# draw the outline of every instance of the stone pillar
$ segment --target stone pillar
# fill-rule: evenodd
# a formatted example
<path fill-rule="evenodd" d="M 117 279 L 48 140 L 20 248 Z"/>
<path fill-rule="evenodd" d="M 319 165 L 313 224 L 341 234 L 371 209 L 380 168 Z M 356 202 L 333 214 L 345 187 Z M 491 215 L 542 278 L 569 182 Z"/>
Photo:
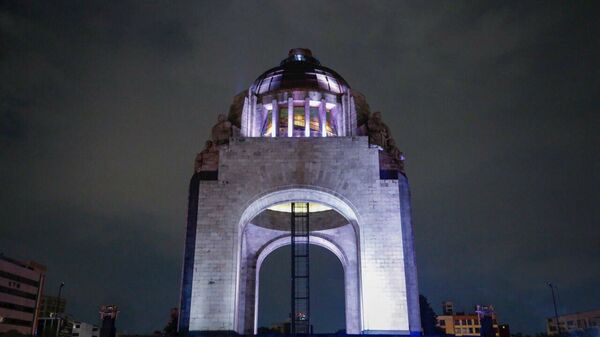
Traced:
<path fill-rule="evenodd" d="M 326 137 L 326 108 L 325 103 L 326 105 L 325 99 L 321 99 L 321 103 L 319 107 L 319 116 L 320 132 L 320 136 L 322 137 Z"/>
<path fill-rule="evenodd" d="M 304 108 L 305 114 L 305 137 L 310 137 L 310 101 L 309 97 L 306 97 L 305 100 Z"/>
<path fill-rule="evenodd" d="M 341 109 L 342 131 L 342 135 L 344 136 L 348 136 L 347 131 L 347 123 L 348 105 L 346 104 L 346 100 L 347 94 L 344 94 L 341 99 Z"/>
<path fill-rule="evenodd" d="M 189 330 L 189 326 L 191 307 L 194 271 L 195 257 L 195 250 L 197 230 L 198 203 L 199 195 L 200 173 L 195 173 L 190 181 L 188 199 L 188 205 L 187 224 L 185 244 L 181 287 L 180 310 L 178 326 L 178 331 L 183 334 L 187 334 Z"/>
<path fill-rule="evenodd" d="M 335 130 L 336 136 L 340 136 L 342 135 L 341 130 L 341 116 L 339 108 L 337 104 L 336 105 L 333 109 L 332 107 L 332 117 L 333 121 L 331 122 L 335 121 Z"/>
<path fill-rule="evenodd" d="M 411 218 L 411 214 L 410 189 L 407 177 L 399 172 L 398 177 L 400 204 L 400 210 L 402 227 L 403 249 L 406 280 L 406 291 L 409 319 L 409 327 L 411 335 L 419 336 L 422 330 L 421 325 L 418 282 L 413 229 Z"/>
<path fill-rule="evenodd" d="M 261 113 L 263 112 L 257 110 L 257 96 L 252 94 L 250 104 L 250 110 L 252 118 L 251 120 L 251 124 L 250 137 L 256 137 L 261 136 L 262 128 L 263 122 L 262 124 L 263 119 Z"/>
<path fill-rule="evenodd" d="M 251 130 L 252 125 L 251 121 L 253 116 L 252 115 L 252 114 L 249 97 L 248 96 L 244 98 L 244 102 L 242 112 L 240 129 L 241 131 L 241 135 L 244 137 L 251 136 L 252 128 Z"/>
<path fill-rule="evenodd" d="M 271 136 L 273 137 L 277 137 L 279 133 L 279 118 L 278 103 L 276 99 L 272 99 L 272 122 L 273 130 Z"/>
<path fill-rule="evenodd" d="M 287 131 L 288 137 L 293 137 L 294 125 L 293 126 L 294 120 L 294 109 L 293 98 L 289 96 L 288 101 L 288 129 Z"/>
<path fill-rule="evenodd" d="M 357 127 L 357 115 L 355 103 L 354 99 L 349 92 L 349 110 L 348 114 L 349 118 L 349 131 L 348 129 L 349 135 L 354 136 L 356 135 Z"/>

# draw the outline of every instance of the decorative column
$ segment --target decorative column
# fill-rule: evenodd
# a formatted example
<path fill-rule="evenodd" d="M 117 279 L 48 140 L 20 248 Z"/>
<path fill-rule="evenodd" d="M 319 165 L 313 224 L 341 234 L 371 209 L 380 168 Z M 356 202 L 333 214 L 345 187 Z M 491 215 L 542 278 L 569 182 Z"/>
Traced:
<path fill-rule="evenodd" d="M 240 129 L 242 137 L 251 136 L 251 111 L 250 109 L 249 98 L 245 96 L 242 112 Z"/>
<path fill-rule="evenodd" d="M 348 106 L 346 103 L 346 98 L 347 94 L 344 94 L 341 99 L 342 119 L 343 132 L 343 136 L 349 136 L 347 132 L 347 120 L 348 110 Z"/>
<path fill-rule="evenodd" d="M 293 137 L 294 125 L 293 126 L 294 120 L 294 109 L 293 98 L 289 96 L 288 101 L 288 137 Z"/>
<path fill-rule="evenodd" d="M 321 99 L 321 103 L 319 107 L 319 117 L 320 131 L 321 137 L 326 137 L 326 108 L 325 103 L 326 105 L 325 99 Z"/>
<path fill-rule="evenodd" d="M 262 115 L 262 111 L 257 109 L 257 96 L 253 94 L 251 96 L 250 108 L 251 116 L 252 116 L 250 130 L 250 137 L 256 137 L 261 136 L 262 131 L 262 127 L 264 119 Z"/>
<path fill-rule="evenodd" d="M 277 137 L 279 132 L 279 121 L 278 104 L 277 99 L 273 99 L 272 102 L 272 126 L 273 128 L 271 136 L 273 137 Z"/>
<path fill-rule="evenodd" d="M 335 130 L 336 136 L 342 136 L 341 127 L 341 116 L 339 106 L 336 104 L 337 105 L 333 107 L 331 111 L 332 117 L 332 122 L 335 121 Z"/>
<path fill-rule="evenodd" d="M 310 101 L 309 97 L 306 97 L 305 100 L 304 108 L 305 114 L 305 137 L 310 137 Z"/>

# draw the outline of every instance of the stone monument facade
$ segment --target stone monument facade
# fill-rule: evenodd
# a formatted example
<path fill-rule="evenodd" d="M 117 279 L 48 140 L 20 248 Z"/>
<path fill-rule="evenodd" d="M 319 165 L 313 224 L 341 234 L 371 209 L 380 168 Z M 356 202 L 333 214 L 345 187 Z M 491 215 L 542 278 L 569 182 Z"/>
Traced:
<path fill-rule="evenodd" d="M 220 115 L 203 150 L 197 155 L 190 186 L 179 323 L 180 332 L 194 334 L 233 332 L 244 334 L 256 334 L 259 274 L 262 262 L 275 249 L 290 244 L 290 215 L 285 211 L 291 202 L 310 202 L 310 243 L 326 248 L 338 257 L 344 271 L 346 329 L 348 334 L 420 334 L 418 286 L 411 220 L 409 185 L 404 171 L 404 160 L 379 112 L 371 112 L 363 95 L 352 89 L 344 79 L 334 71 L 321 65 L 308 49 L 292 49 L 280 65 L 263 73 L 249 89 L 235 96 L 228 114 Z"/>

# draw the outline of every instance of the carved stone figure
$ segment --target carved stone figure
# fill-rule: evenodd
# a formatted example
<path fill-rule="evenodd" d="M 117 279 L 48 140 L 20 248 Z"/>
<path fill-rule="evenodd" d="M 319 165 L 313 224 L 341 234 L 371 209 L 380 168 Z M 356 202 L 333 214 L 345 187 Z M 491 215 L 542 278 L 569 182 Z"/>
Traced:
<path fill-rule="evenodd" d="M 391 156 L 398 166 L 401 171 L 405 170 L 404 169 L 404 157 L 403 152 L 401 152 L 396 146 L 392 146 L 394 147 L 391 147 L 389 152 Z"/>
<path fill-rule="evenodd" d="M 229 122 L 224 114 L 219 114 L 217 124 L 214 125 L 212 129 L 212 140 L 215 145 L 220 145 L 227 144 L 232 134 L 232 129 L 231 131 L 232 126 L 231 122 Z"/>
<path fill-rule="evenodd" d="M 390 132 L 388 127 L 382 121 L 380 111 L 372 113 L 367 122 L 367 126 L 369 138 L 370 143 L 378 145 L 385 149 L 388 147 L 388 141 Z"/>
<path fill-rule="evenodd" d="M 218 165 L 218 150 L 214 146 L 212 141 L 208 140 L 205 144 L 205 148 L 201 152 L 197 154 L 195 161 L 195 172 L 210 170 L 215 170 Z"/>

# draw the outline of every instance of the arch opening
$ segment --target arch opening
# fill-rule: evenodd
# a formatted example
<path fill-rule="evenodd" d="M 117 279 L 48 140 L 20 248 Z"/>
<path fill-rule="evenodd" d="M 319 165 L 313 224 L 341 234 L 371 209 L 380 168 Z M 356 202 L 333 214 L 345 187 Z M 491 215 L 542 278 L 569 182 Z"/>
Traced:
<path fill-rule="evenodd" d="M 316 244 L 311 244 L 311 264 L 310 268 L 311 278 L 310 282 L 311 294 L 311 323 L 314 333 L 333 333 L 346 329 L 344 282 L 344 269 L 340 260 L 335 254 L 328 249 Z M 290 291 L 290 244 L 277 248 L 269 253 L 263 260 L 261 265 L 257 269 L 257 277 L 259 285 L 257 292 L 257 333 L 289 333 Z"/>
<path fill-rule="evenodd" d="M 347 333 L 356 334 L 361 332 L 362 320 L 359 256 L 358 217 L 354 207 L 335 193 L 318 188 L 301 186 L 297 187 L 291 186 L 287 189 L 264 193 L 251 201 L 242 213 L 239 223 L 239 257 L 236 299 L 235 326 L 238 333 L 252 334 L 258 331 L 258 318 L 260 266 L 266 257 L 276 249 L 290 244 L 290 214 L 271 210 L 270 207 L 295 201 L 317 203 L 324 206 L 317 214 L 323 216 L 335 214 L 340 222 L 334 225 L 324 226 L 315 230 L 311 223 L 310 244 L 323 247 L 336 256 L 341 263 L 344 275 L 343 280 L 344 308 Z M 254 221 L 261 218 L 262 214 L 267 212 L 285 214 L 285 220 L 276 229 Z M 289 288 L 289 282 L 284 283 Z"/>

